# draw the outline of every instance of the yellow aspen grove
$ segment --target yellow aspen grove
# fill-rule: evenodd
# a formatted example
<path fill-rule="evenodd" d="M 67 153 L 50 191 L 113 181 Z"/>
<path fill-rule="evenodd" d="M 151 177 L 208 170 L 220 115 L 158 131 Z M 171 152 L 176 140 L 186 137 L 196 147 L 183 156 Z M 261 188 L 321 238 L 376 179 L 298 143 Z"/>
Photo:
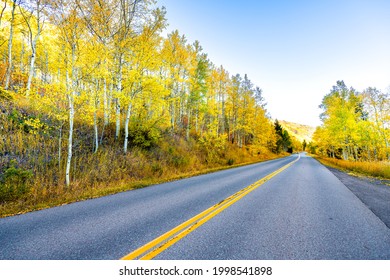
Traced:
<path fill-rule="evenodd" d="M 43 29 L 45 21 L 45 14 L 44 16 L 45 7 L 50 2 L 47 0 L 31 0 L 23 4 L 27 6 L 24 9 L 19 6 L 21 13 L 28 29 L 29 39 L 31 49 L 30 64 L 29 63 L 28 79 L 26 87 L 26 91 L 27 95 L 29 94 L 33 77 L 37 51 L 37 45 L 38 41 Z"/>
<path fill-rule="evenodd" d="M 0 74 L 0 109 L 5 113 L 0 115 L 0 167 L 0 212 L 3 204 L 13 203 L 25 209 L 36 203 L 55 203 L 65 198 L 69 201 L 124 190 L 146 180 L 169 180 L 178 176 L 186 176 L 209 169 L 264 160 L 281 156 L 285 151 L 275 149 L 278 140 L 273 123 L 266 111 L 261 89 L 253 84 L 246 74 L 230 75 L 223 65 L 216 67 L 199 41 L 191 42 L 177 30 L 164 36 L 167 24 L 166 10 L 152 0 L 56 0 L 5 1 L 0 8 L 0 51 L 2 55 Z M 365 143 L 372 158 L 383 155 L 384 148 L 383 135 L 379 130 L 386 118 L 381 117 L 378 122 L 376 139 L 366 136 Z M 16 166 L 25 176 L 15 191 L 7 188 L 1 174 Z M 350 134 L 352 144 L 365 132 L 362 125 L 358 133 Z M 350 144 L 349 153 L 356 155 L 355 146 Z"/>
<path fill-rule="evenodd" d="M 67 156 L 65 176 L 66 186 L 70 187 L 70 177 L 73 148 L 73 135 L 75 112 L 75 99 L 78 96 L 81 72 L 78 64 L 78 60 L 82 54 L 81 45 L 81 41 L 83 36 L 82 32 L 85 30 L 83 26 L 77 11 L 77 7 L 75 1 L 69 0 L 63 0 L 56 3 L 55 9 L 54 20 L 59 29 L 60 33 L 59 39 L 63 46 L 63 54 L 61 58 L 63 62 L 62 75 L 66 76 L 59 79 L 65 79 L 66 90 L 66 94 L 68 101 L 68 119 L 69 123 Z"/>
<path fill-rule="evenodd" d="M 165 64 L 168 78 L 168 87 L 170 91 L 169 105 L 169 109 L 171 121 L 171 129 L 172 133 L 176 130 L 182 129 L 183 103 L 183 97 L 186 92 L 186 88 L 185 84 L 189 66 L 189 50 L 186 39 L 184 35 L 180 36 L 177 30 L 168 35 L 168 37 L 164 42 L 162 52 L 163 59 Z"/>
<path fill-rule="evenodd" d="M 132 109 L 137 106 L 136 101 L 139 101 L 138 96 L 147 91 L 150 91 L 147 86 L 151 84 L 145 83 L 145 79 L 149 77 L 154 77 L 153 73 L 157 70 L 160 63 L 157 47 L 160 42 L 160 36 L 159 34 L 165 26 L 165 11 L 157 9 L 152 12 L 153 17 L 143 28 L 142 33 L 133 39 L 131 46 L 126 54 L 130 62 L 129 67 L 126 71 L 126 79 L 124 82 L 124 89 L 123 91 L 125 96 L 123 105 L 124 105 L 126 109 L 125 127 L 124 148 L 124 153 L 127 153 L 129 132 L 129 125 Z M 140 105 L 145 109 L 151 104 L 144 104 Z"/>
<path fill-rule="evenodd" d="M 329 94 L 324 97 L 321 107 L 324 111 L 321 116 L 323 124 L 316 131 L 313 138 L 318 146 L 318 152 L 333 158 L 339 158 L 356 161 L 365 160 L 389 160 L 389 120 L 390 110 L 389 93 L 383 93 L 375 88 L 368 88 L 362 93 L 357 92 L 352 88 L 347 88 L 343 81 L 338 81 Z"/>

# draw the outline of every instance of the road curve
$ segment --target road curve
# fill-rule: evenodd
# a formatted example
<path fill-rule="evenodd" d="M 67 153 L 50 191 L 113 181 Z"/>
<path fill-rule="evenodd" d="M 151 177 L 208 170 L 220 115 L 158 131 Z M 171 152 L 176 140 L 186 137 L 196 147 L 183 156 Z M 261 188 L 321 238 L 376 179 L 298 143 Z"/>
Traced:
<path fill-rule="evenodd" d="M 328 170 L 312 158 L 302 155 L 299 161 L 229 207 L 157 256 L 156 259 L 390 259 L 390 229 L 380 220 Z M 199 213 L 296 159 L 297 154 L 290 157 L 208 174 L 137 190 L 7 218 L 0 219 L 0 259 L 118 259 L 191 218 Z"/>

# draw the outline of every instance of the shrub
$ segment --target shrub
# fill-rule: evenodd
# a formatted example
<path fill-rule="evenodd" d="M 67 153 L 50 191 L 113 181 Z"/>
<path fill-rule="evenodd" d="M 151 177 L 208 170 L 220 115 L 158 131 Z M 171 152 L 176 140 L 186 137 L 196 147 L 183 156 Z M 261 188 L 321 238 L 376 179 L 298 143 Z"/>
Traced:
<path fill-rule="evenodd" d="M 5 90 L 0 86 L 0 99 L 7 100 L 11 100 L 13 99 L 13 95 L 12 92 Z"/>
<path fill-rule="evenodd" d="M 16 161 L 11 159 L 10 165 L 1 176 L 0 181 L 0 202 L 3 202 L 20 198 L 20 197 L 29 192 L 28 181 L 32 176 L 32 172 L 28 170 L 24 170 L 16 166 Z"/>
<path fill-rule="evenodd" d="M 200 147 L 201 147 L 207 156 L 207 162 L 210 163 L 217 162 L 221 158 L 223 153 L 226 149 L 226 137 L 209 134 L 204 134 L 199 140 Z"/>
<path fill-rule="evenodd" d="M 230 158 L 227 160 L 227 164 L 230 166 L 234 164 L 234 159 Z"/>
<path fill-rule="evenodd" d="M 187 167 L 190 161 L 189 157 L 188 157 L 184 155 L 174 155 L 171 160 L 172 164 L 177 168 L 182 167 Z"/>
<path fill-rule="evenodd" d="M 143 124 L 138 123 L 134 124 L 134 122 L 129 128 L 129 133 L 128 138 L 130 146 L 137 147 L 139 147 L 143 149 L 149 149 L 156 145 L 157 144 L 160 137 L 160 132 L 156 127 L 150 126 Z"/>
<path fill-rule="evenodd" d="M 154 163 L 151 165 L 151 169 L 154 175 L 156 175 L 160 177 L 163 173 L 163 169 L 161 165 L 158 163 Z"/>

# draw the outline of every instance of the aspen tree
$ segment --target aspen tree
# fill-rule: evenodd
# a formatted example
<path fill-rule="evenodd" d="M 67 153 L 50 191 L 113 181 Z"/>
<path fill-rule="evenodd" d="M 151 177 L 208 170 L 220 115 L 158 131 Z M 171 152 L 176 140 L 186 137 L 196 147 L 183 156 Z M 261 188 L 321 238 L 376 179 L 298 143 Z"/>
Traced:
<path fill-rule="evenodd" d="M 42 32 L 44 26 L 45 20 L 44 13 L 45 7 L 49 1 L 46 0 L 32 0 L 25 3 L 26 7 L 25 8 L 19 7 L 24 20 L 28 28 L 29 40 L 30 44 L 31 52 L 28 76 L 28 81 L 26 87 L 26 94 L 29 95 L 30 90 L 33 77 L 37 51 L 36 49 L 38 40 Z"/>
<path fill-rule="evenodd" d="M 73 149 L 73 139 L 75 110 L 75 99 L 78 93 L 78 80 L 80 77 L 80 69 L 78 69 L 77 64 L 80 54 L 80 42 L 84 29 L 82 25 L 82 22 L 77 12 L 76 2 L 73 0 L 63 0 L 56 2 L 55 7 L 54 5 L 55 10 L 53 18 L 60 32 L 59 40 L 64 48 L 63 59 L 65 74 L 66 93 L 68 101 L 68 118 L 69 124 L 67 158 L 65 176 L 66 185 L 70 187 L 70 172 Z"/>
<path fill-rule="evenodd" d="M 13 43 L 14 32 L 15 18 L 15 13 L 16 7 L 20 1 L 18 2 L 17 0 L 13 0 L 12 5 L 11 16 L 10 23 L 10 27 L 8 43 L 8 62 L 6 74 L 5 89 L 7 90 L 10 88 L 11 84 L 11 78 L 13 63 L 12 51 Z"/>

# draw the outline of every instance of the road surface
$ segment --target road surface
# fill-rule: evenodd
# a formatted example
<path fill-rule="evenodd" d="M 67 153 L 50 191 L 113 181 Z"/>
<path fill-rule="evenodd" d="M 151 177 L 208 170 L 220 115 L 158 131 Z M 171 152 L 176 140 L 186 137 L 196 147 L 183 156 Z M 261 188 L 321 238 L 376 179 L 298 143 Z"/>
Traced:
<path fill-rule="evenodd" d="M 195 228 L 156 255 L 154 259 L 390 259 L 390 229 L 360 200 L 326 168 L 308 156 L 301 154 L 270 161 L 194 177 L 132 191 L 11 217 L 0 219 L 0 259 L 119 259 L 125 256 L 211 207 L 226 207 L 209 219 L 190 225 Z M 290 166 L 262 183 L 261 179 L 292 162 Z M 252 185 L 257 187 L 245 193 L 239 191 Z M 233 195 L 235 201 L 228 202 L 227 198 Z"/>

